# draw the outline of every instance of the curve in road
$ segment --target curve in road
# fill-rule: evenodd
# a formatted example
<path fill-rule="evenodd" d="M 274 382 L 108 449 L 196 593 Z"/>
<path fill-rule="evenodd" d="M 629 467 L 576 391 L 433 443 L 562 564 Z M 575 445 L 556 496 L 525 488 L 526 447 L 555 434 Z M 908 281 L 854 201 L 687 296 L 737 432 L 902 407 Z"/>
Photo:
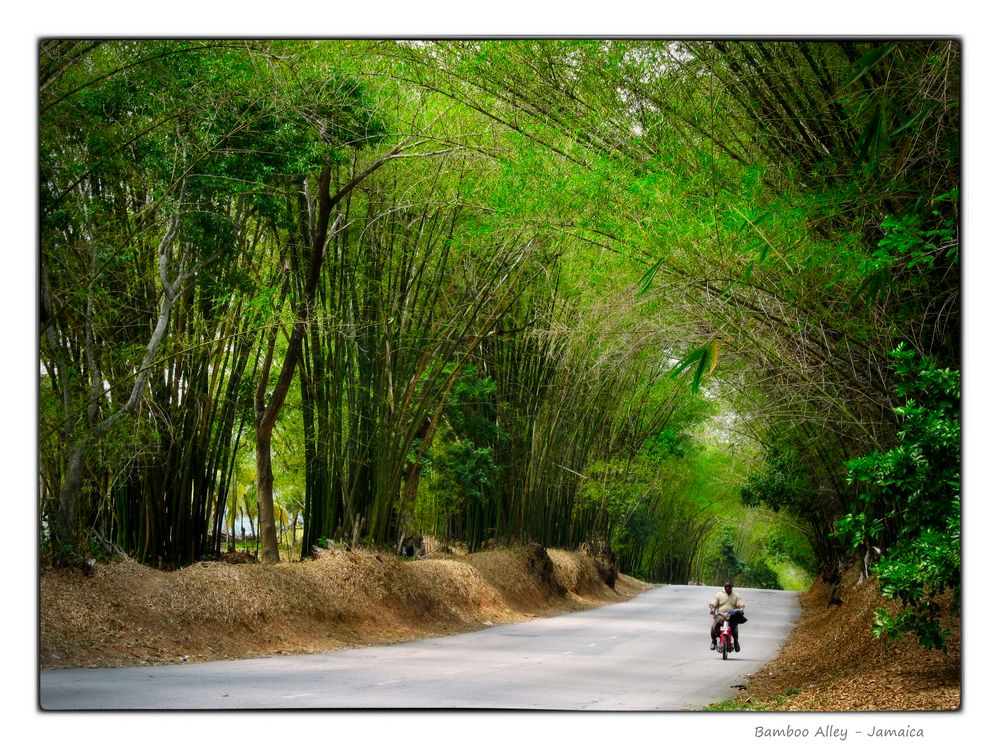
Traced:
<path fill-rule="evenodd" d="M 135 668 L 41 670 L 39 686 L 42 710 L 364 708 L 662 711 L 694 710 L 735 695 L 738 686 L 775 656 L 799 615 L 798 596 L 795 592 L 741 589 L 749 622 L 741 627 L 742 651 L 725 661 L 710 649 L 708 603 L 716 589 L 707 586 L 658 586 L 625 602 L 562 616 L 493 627 L 471 633 L 394 645 L 307 655 Z"/>

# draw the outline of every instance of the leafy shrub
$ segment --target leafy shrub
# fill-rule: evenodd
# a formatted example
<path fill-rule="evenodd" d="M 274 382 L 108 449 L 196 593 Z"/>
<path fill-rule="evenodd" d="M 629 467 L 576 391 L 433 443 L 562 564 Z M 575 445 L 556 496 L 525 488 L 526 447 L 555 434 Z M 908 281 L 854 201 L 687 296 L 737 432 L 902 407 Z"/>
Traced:
<path fill-rule="evenodd" d="M 884 557 L 873 567 L 883 595 L 902 604 L 901 614 L 893 615 L 883 608 L 877 612 L 874 633 L 892 640 L 912 631 L 924 647 L 945 649 L 949 632 L 941 623 L 940 595 L 951 591 L 951 609 L 957 612 L 960 604 L 960 481 L 959 372 L 937 366 L 932 358 L 917 359 L 916 353 L 901 344 L 891 354 L 894 369 L 901 381 L 896 394 L 906 402 L 895 409 L 901 420 L 897 446 L 887 451 L 857 458 L 848 462 L 848 480 L 860 487 L 858 507 L 838 521 L 835 534 L 855 548 L 874 546 L 884 550 Z"/>
<path fill-rule="evenodd" d="M 800 533 L 796 534 L 787 529 L 780 528 L 773 531 L 766 544 L 766 550 L 769 558 L 773 563 L 791 562 L 811 574 L 815 574 L 818 568 L 818 564 L 814 550 L 809 546 L 808 541 L 804 535 Z"/>

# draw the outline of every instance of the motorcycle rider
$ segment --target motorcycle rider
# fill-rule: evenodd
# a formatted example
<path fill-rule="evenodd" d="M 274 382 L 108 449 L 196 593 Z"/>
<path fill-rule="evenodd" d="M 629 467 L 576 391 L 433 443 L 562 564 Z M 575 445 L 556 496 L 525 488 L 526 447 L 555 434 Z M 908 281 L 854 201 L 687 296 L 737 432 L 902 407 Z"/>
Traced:
<path fill-rule="evenodd" d="M 733 583 L 728 579 L 723 586 L 723 591 L 716 593 L 709 605 L 709 611 L 713 618 L 713 624 L 710 632 L 711 636 L 711 643 L 710 650 L 717 650 L 717 642 L 722 623 L 725 619 L 726 614 L 733 613 L 738 610 L 741 615 L 744 610 L 745 605 L 738 593 L 733 592 Z M 740 652 L 738 630 L 738 621 L 742 621 L 742 617 L 730 616 L 730 625 L 735 651 Z"/>

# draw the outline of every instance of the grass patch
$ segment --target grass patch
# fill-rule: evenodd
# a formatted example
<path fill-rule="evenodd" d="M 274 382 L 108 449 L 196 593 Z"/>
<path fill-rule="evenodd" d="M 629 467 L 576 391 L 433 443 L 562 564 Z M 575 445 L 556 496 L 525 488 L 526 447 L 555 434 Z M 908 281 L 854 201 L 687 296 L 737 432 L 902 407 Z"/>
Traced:
<path fill-rule="evenodd" d="M 783 703 L 789 698 L 799 693 L 799 688 L 790 687 L 781 693 L 760 699 L 743 698 L 739 697 L 711 704 L 705 708 L 706 711 L 725 712 L 753 712 L 760 711 L 764 712 L 780 710 Z"/>

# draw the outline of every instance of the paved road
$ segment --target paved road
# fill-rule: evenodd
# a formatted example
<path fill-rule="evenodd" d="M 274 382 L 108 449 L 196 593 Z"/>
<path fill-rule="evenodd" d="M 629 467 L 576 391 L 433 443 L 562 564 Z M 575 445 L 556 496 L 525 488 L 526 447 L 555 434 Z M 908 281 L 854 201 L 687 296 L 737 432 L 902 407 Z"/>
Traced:
<path fill-rule="evenodd" d="M 774 656 L 800 613 L 796 594 L 789 592 L 741 589 L 750 622 L 741 627 L 742 652 L 725 661 L 709 648 L 707 603 L 716 589 L 696 586 L 660 586 L 622 603 L 548 619 L 493 627 L 471 633 L 389 646 L 308 655 L 136 668 L 45 670 L 40 672 L 40 704 L 43 709 L 197 709 L 328 708 L 519 709 L 562 710 L 694 710 L 736 694 L 736 686 Z"/>

